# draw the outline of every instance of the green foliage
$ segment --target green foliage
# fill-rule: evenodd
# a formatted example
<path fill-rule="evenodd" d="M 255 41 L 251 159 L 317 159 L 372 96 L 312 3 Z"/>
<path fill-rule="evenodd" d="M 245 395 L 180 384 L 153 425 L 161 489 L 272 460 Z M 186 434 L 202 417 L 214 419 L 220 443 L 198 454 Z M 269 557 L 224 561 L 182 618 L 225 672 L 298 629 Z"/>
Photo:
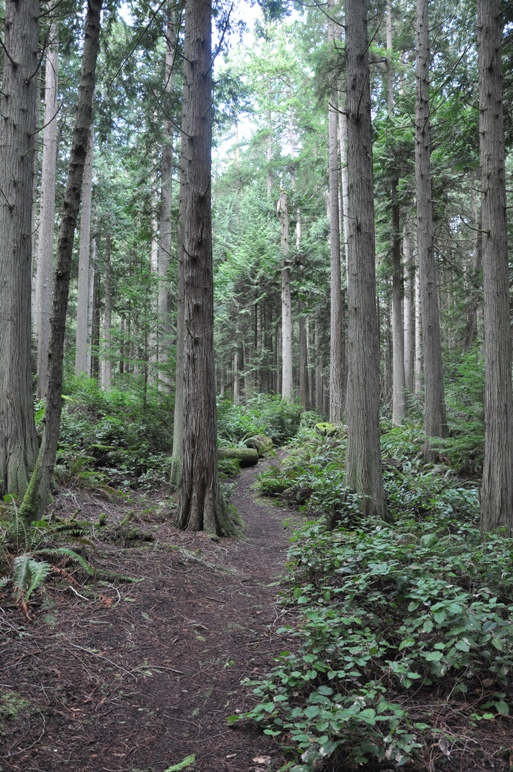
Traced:
<path fill-rule="evenodd" d="M 87 547 L 92 547 L 91 536 L 94 529 L 93 524 L 74 520 L 53 520 L 45 519 L 32 522 L 29 526 L 18 514 L 18 510 L 12 497 L 5 496 L 7 500 L 0 510 L 0 588 L 10 588 L 14 599 L 24 613 L 28 616 L 28 604 L 33 594 L 44 586 L 45 581 L 51 573 L 58 574 L 64 572 L 69 579 L 69 572 L 62 567 L 71 564 L 83 570 L 85 574 L 90 576 L 95 572 L 82 552 Z"/>
<path fill-rule="evenodd" d="M 513 591 L 513 541 L 500 534 L 480 535 L 478 489 L 449 475 L 445 466 L 425 465 L 422 459 L 423 433 L 417 426 L 383 427 L 384 488 L 394 524 L 361 517 L 355 498 L 343 486 L 344 438 L 322 437 L 304 429 L 281 468 L 269 470 L 260 477 L 260 489 L 300 503 L 304 511 L 321 517 L 307 523 L 294 535 L 284 587 L 284 602 L 294 609 L 297 622 L 280 630 L 293 645 L 281 654 L 269 677 L 252 682 L 259 703 L 246 715 L 262 725 L 267 733 L 295 746 L 298 760 L 294 772 L 313 770 L 324 757 L 348 759 L 355 767 L 375 760 L 400 766 L 415 761 L 423 746 L 432 742 L 437 733 L 419 697 L 433 691 L 456 703 L 471 695 L 477 721 L 484 716 L 509 715 L 513 656 L 513 613 L 509 604 Z"/>
<path fill-rule="evenodd" d="M 394 760 L 398 766 L 414 758 L 430 727 L 410 719 L 402 694 L 408 690 L 435 689 L 455 699 L 485 682 L 489 688 L 481 695 L 481 708 L 508 715 L 509 705 L 505 696 L 510 685 L 513 660 L 513 622 L 509 601 L 513 590 L 512 563 L 513 541 L 494 534 L 481 543 L 477 520 L 477 493 L 453 491 L 447 500 L 419 523 L 411 519 L 409 512 L 392 527 L 368 520 L 349 530 L 342 525 L 332 532 L 321 522 L 309 522 L 296 537 L 290 552 L 286 602 L 294 604 L 301 616 L 297 626 L 281 630 L 299 641 L 298 651 L 282 653 L 270 677 L 254 685 L 260 703 L 248 715 L 266 727 L 271 734 L 294 741 L 304 761 L 295 770 L 311 770 L 315 760 L 341 749 L 358 765 L 372 758 Z"/>
<path fill-rule="evenodd" d="M 218 405 L 218 434 L 220 438 L 233 444 L 237 444 L 252 436 L 262 434 L 270 437 L 276 446 L 281 446 L 295 435 L 299 427 L 302 410 L 301 406 L 293 402 L 283 401 L 281 397 L 264 394 L 258 394 L 248 400 L 247 405 L 234 405 L 227 401 L 221 401 Z"/>
<path fill-rule="evenodd" d="M 98 485 L 103 483 L 122 488 L 146 488 L 165 481 L 168 468 L 168 461 L 172 448 L 172 404 L 160 401 L 158 395 L 144 403 L 136 392 L 119 390 L 101 391 L 94 380 L 81 378 L 72 380 L 63 411 L 58 461 L 60 477 L 74 478 L 84 484 Z"/>

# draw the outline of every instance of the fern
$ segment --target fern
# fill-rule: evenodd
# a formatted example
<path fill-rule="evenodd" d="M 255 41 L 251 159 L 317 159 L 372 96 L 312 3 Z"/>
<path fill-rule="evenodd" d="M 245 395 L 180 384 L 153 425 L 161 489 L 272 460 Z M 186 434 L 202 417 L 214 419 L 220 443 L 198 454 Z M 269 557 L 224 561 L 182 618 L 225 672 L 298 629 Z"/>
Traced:
<path fill-rule="evenodd" d="M 16 557 L 14 561 L 12 575 L 11 579 L 14 586 L 14 593 L 17 600 L 21 600 L 26 603 L 34 591 L 39 588 L 53 567 L 48 562 L 36 560 L 31 554 L 23 554 Z"/>
<path fill-rule="evenodd" d="M 50 557 L 55 556 L 64 556 L 78 563 L 86 572 L 90 576 L 94 575 L 94 570 L 88 561 L 78 553 L 70 548 L 64 547 L 60 547 L 56 548 L 38 549 L 34 554 L 39 555 L 45 555 Z"/>

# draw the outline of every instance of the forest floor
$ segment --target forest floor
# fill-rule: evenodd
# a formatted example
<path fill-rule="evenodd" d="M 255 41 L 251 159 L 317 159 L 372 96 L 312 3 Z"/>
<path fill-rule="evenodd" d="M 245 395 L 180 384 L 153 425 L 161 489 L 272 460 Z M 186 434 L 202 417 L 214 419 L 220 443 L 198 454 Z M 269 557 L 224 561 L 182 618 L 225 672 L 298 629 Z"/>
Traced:
<path fill-rule="evenodd" d="M 231 498 L 245 524 L 244 537 L 215 542 L 203 534 L 183 533 L 170 526 L 170 498 L 163 495 L 134 494 L 130 500 L 82 490 L 63 490 L 52 505 L 57 516 L 97 522 L 102 515 L 107 521 L 88 559 L 104 579 L 80 583 L 64 570 L 48 583 L 45 595 L 30 607 L 31 618 L 25 618 L 19 608 L 0 596 L 0 772 L 162 772 L 195 755 L 195 762 L 184 767 L 191 772 L 274 772 L 286 765 L 287 757 L 275 742 L 250 725 L 229 728 L 226 717 L 252 708 L 251 687 L 241 685 L 241 679 L 265 675 L 286 643 L 275 631 L 290 619 L 293 611 L 278 603 L 279 589 L 275 584 L 283 571 L 289 537 L 299 517 L 292 511 L 260 501 L 251 488 L 263 464 L 241 473 Z M 504 755 L 504 748 L 513 747 L 509 720 L 500 720 L 493 728 L 472 724 L 464 714 L 448 706 L 444 700 L 418 695 L 420 709 L 436 715 L 442 739 L 426 750 L 426 759 L 402 769 L 459 772 L 513 769 L 513 753 Z M 453 734 L 466 742 L 457 755 L 447 756 L 446 745 Z M 132 540 L 123 520 L 151 537 L 151 541 Z"/>
<path fill-rule="evenodd" d="M 16 605 L 0 607 L 0 769 L 4 772 L 163 772 L 194 754 L 196 760 L 190 772 L 253 772 L 277 769 L 286 762 L 276 743 L 256 729 L 228 727 L 227 716 L 250 709 L 251 689 L 240 684 L 242 678 L 266 674 L 284 642 L 274 632 L 288 612 L 277 605 L 279 589 L 274 585 L 283 570 L 290 530 L 284 521 L 296 518 L 292 512 L 256 500 L 252 488 L 257 468 L 242 471 L 231 498 L 245 524 L 243 538 L 213 541 L 203 534 L 183 533 L 170 526 L 169 501 L 135 494 L 129 502 L 79 490 L 62 491 L 54 503 L 55 515 L 96 522 L 105 514 L 107 524 L 95 551 L 87 550 L 93 568 L 112 572 L 111 578 L 82 585 L 63 575 L 50 582 L 41 604 L 31 606 L 31 619 L 25 619 Z M 121 541 L 119 524 L 130 514 L 130 526 L 151 535 L 152 541 Z"/>

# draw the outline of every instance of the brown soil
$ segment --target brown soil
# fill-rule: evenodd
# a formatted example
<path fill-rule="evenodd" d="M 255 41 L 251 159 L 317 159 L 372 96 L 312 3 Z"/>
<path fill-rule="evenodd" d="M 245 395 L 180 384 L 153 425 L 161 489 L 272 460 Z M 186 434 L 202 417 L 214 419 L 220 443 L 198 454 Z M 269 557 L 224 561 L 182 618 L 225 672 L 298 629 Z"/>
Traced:
<path fill-rule="evenodd" d="M 75 490 L 62 490 L 53 507 L 58 516 L 98 522 L 100 515 L 106 515 L 107 527 L 97 529 L 96 550 L 88 549 L 88 559 L 97 570 L 109 570 L 103 581 L 79 582 L 84 576 L 68 574 L 63 566 L 46 585 L 46 594 L 30 607 L 30 620 L 3 594 L 0 607 L 0 772 L 162 772 L 194 755 L 195 763 L 185 768 L 191 772 L 274 772 L 287 765 L 287 757 L 274 741 L 249 725 L 230 729 L 226 717 L 249 709 L 255 700 L 250 687 L 241 685 L 241 679 L 266 674 L 285 642 L 275 633 L 290 612 L 277 604 L 279 590 L 275 584 L 283 569 L 289 534 L 296 518 L 293 512 L 257 500 L 251 488 L 256 474 L 254 469 L 242 471 L 231 499 L 245 522 L 244 538 L 214 542 L 204 535 L 179 532 L 170 525 L 169 498 L 134 496 L 131 501 Z M 444 700 L 418 694 L 408 706 L 418 721 L 428 719 L 439 731 L 417 764 L 401 767 L 410 772 L 468 772 L 513 770 L 513 731 L 510 717 L 473 723 L 471 704 L 457 707 Z M 150 536 L 153 541 L 131 540 L 129 531 L 135 527 Z M 349 769 L 342 758 L 335 766 L 339 772 Z M 130 520 L 127 528 L 119 528 L 123 519 Z"/>

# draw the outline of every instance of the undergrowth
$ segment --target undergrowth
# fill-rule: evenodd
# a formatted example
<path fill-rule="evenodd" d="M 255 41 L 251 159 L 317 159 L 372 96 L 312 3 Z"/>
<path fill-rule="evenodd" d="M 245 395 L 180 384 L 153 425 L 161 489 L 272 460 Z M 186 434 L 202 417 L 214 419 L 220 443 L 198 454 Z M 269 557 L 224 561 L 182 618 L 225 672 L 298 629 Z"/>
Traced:
<path fill-rule="evenodd" d="M 430 714 L 429 701 L 436 697 L 468 711 L 475 722 L 509 714 L 512 704 L 513 614 L 509 604 L 513 593 L 513 541 L 500 534 L 480 535 L 478 491 L 474 482 L 458 479 L 449 465 L 425 466 L 422 460 L 422 430 L 408 426 L 387 430 L 383 437 L 385 493 L 394 524 L 361 517 L 355 495 L 344 489 L 343 471 L 344 437 L 320 437 L 310 430 L 291 446 L 291 454 L 280 470 L 272 469 L 260 476 L 261 491 L 293 500 L 309 519 L 294 538 L 283 588 L 283 602 L 291 608 L 294 622 L 279 631 L 294 644 L 281 654 L 270 676 L 251 682 L 259 703 L 246 716 L 262 725 L 266 732 L 296 750 L 294 772 L 308 772 L 329 759 L 334 769 L 351 769 L 377 762 L 397 766 L 412 763 L 440 739 Z"/>
<path fill-rule="evenodd" d="M 116 389 L 102 391 L 93 379 L 81 378 L 70 381 L 64 401 L 56 473 L 60 482 L 74 481 L 87 487 L 99 488 L 103 485 L 119 489 L 149 489 L 165 482 L 168 476 L 173 432 L 172 425 L 173 407 L 171 402 L 160 394 L 149 394 L 143 406 L 139 393 L 131 391 Z"/>

